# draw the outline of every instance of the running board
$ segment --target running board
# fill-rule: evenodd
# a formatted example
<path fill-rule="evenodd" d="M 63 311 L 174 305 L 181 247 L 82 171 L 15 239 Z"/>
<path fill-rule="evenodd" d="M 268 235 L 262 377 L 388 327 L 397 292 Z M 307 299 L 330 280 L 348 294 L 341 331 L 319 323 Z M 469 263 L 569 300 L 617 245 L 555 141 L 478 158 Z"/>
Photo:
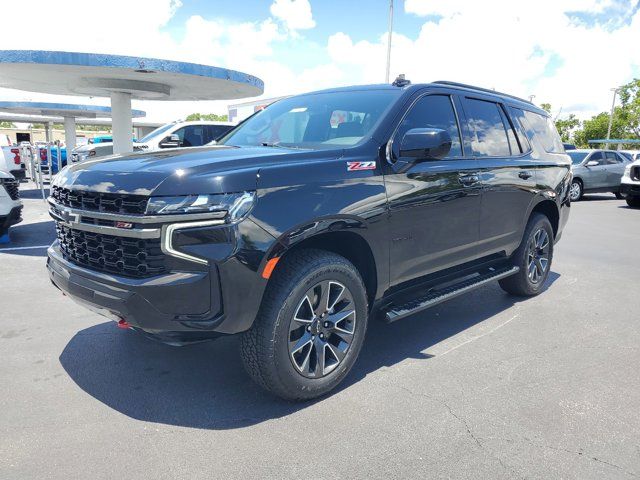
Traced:
<path fill-rule="evenodd" d="M 475 289 L 493 281 L 501 279 L 510 276 L 519 272 L 520 268 L 515 266 L 494 270 L 439 290 L 432 291 L 425 295 L 417 298 L 408 302 L 403 305 L 392 306 L 385 314 L 384 319 L 386 323 L 391 323 L 421 311 Z"/>

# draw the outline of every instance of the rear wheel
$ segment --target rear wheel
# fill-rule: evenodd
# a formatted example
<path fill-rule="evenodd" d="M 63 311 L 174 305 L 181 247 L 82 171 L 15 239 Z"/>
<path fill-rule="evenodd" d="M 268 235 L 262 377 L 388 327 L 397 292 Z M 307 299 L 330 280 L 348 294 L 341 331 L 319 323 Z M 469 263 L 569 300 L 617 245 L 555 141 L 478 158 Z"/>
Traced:
<path fill-rule="evenodd" d="M 259 314 L 251 329 L 244 333 L 241 342 L 241 354 L 246 370 L 257 383 L 274 394 L 288 400 L 306 400 L 325 394 L 337 386 L 349 372 L 359 354 L 367 326 L 368 309 L 366 291 L 362 280 L 355 267 L 346 259 L 333 253 L 310 249 L 294 252 L 283 260 L 284 264 L 274 275 L 267 289 Z"/>
<path fill-rule="evenodd" d="M 634 208 L 640 208 L 640 197 L 633 197 L 629 196 L 626 198 L 626 202 L 629 207 Z"/>
<path fill-rule="evenodd" d="M 549 274 L 553 256 L 553 229 L 547 217 L 541 214 L 537 213 L 532 216 L 527 225 L 521 244 L 512 256 L 514 265 L 520 268 L 518 273 L 498 281 L 500 285 L 507 293 L 520 296 L 532 296 L 540 293 Z"/>
<path fill-rule="evenodd" d="M 614 192 L 616 199 L 617 199 L 621 200 L 625 198 L 619 191 L 618 192 Z"/>
<path fill-rule="evenodd" d="M 583 186 L 582 182 L 578 179 L 574 179 L 571 184 L 570 189 L 569 195 L 571 201 L 577 201 L 581 199 L 583 195 Z"/>

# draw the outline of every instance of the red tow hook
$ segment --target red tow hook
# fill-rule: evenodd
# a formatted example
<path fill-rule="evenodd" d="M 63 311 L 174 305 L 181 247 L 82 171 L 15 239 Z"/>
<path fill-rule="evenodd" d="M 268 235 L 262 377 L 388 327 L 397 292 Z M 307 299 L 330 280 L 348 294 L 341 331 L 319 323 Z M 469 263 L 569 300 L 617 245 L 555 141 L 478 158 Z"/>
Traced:
<path fill-rule="evenodd" d="M 125 319 L 120 319 L 117 324 L 117 327 L 123 329 L 129 329 L 131 328 L 131 324 L 124 320 Z"/>

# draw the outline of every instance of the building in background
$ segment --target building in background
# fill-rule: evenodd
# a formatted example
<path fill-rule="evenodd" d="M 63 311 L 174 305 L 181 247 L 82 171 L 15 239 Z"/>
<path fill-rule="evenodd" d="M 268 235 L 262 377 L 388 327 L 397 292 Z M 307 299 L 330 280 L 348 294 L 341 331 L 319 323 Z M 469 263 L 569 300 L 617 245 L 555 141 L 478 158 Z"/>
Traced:
<path fill-rule="evenodd" d="M 277 97 L 265 99 L 261 99 L 252 101 L 229 105 L 228 106 L 228 121 L 236 124 L 245 119 L 254 113 L 277 101 L 287 97 L 286 95 L 281 97 Z"/>

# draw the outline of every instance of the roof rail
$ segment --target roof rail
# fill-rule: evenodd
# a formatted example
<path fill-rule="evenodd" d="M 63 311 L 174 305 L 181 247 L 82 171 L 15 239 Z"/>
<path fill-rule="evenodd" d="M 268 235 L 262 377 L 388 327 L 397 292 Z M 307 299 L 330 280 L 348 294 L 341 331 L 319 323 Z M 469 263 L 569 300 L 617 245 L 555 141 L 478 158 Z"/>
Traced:
<path fill-rule="evenodd" d="M 493 90 L 462 83 L 450 81 L 439 80 L 431 83 L 464 88 L 488 93 L 507 97 L 535 106 L 533 103 L 525 99 L 516 96 Z"/>

